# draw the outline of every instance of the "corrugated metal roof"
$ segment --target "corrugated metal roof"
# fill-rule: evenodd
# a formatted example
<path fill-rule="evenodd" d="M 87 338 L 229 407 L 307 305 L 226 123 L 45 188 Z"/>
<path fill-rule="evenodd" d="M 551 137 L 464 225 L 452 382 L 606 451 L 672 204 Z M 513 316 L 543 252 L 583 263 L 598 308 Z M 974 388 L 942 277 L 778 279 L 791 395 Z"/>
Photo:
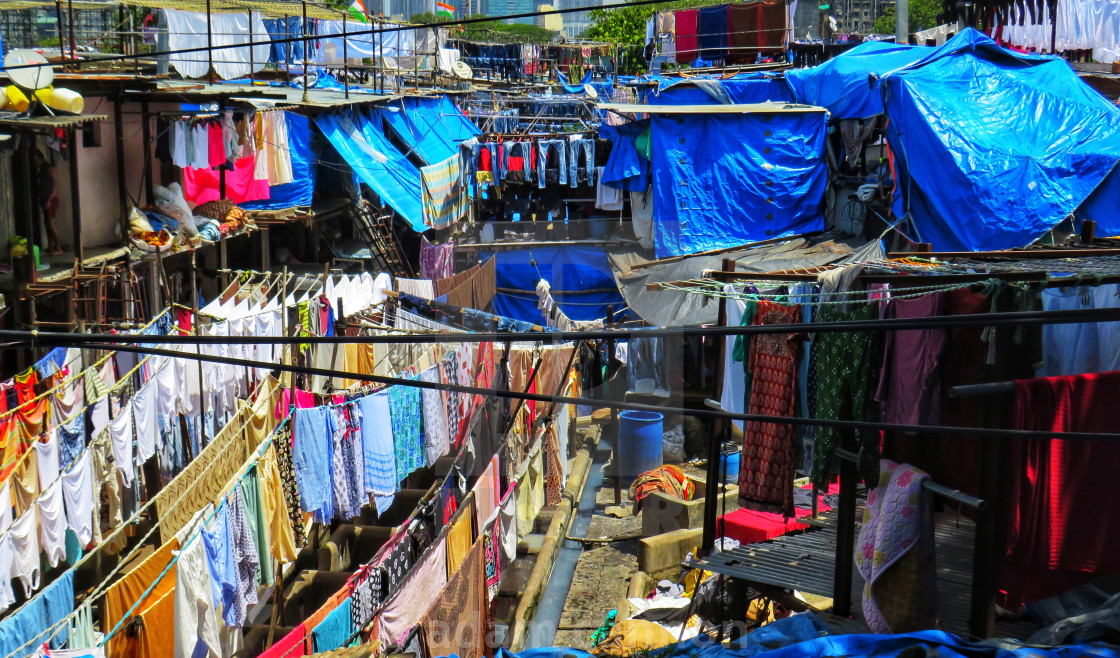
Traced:
<path fill-rule="evenodd" d="M 47 129 L 76 127 L 89 123 L 105 121 L 108 117 L 104 115 L 66 115 L 25 117 L 17 114 L 0 112 L 0 126 L 11 128 Z"/>

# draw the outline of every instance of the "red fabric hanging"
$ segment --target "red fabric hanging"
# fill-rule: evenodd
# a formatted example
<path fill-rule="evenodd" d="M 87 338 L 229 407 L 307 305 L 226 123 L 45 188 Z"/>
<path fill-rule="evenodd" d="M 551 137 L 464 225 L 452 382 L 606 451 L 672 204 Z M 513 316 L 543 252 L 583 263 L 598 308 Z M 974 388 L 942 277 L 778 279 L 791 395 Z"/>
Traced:
<path fill-rule="evenodd" d="M 1013 599 L 1034 600 L 1059 593 L 1098 574 L 1120 571 L 1120 507 L 1109 503 L 1111 485 L 1120 456 L 1120 446 L 1116 442 L 1037 439 L 1012 441 L 1008 472 L 1009 478 L 1007 550 L 1004 588 Z M 1120 372 L 1017 380 L 1013 421 L 1015 429 L 1068 432 L 1115 432 L 1114 402 L 1120 398 Z"/>

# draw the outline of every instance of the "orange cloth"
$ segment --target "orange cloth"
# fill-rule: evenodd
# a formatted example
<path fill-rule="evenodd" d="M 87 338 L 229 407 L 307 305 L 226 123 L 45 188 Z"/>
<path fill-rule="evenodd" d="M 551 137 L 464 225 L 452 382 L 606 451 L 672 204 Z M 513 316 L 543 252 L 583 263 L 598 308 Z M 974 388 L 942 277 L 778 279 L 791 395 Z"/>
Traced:
<path fill-rule="evenodd" d="M 132 613 L 133 617 L 140 616 L 144 626 L 137 637 L 129 637 L 129 633 L 121 630 L 109 642 L 106 648 L 106 658 L 171 658 L 174 653 L 174 605 L 175 569 L 168 570 L 148 595 Z M 171 562 L 172 552 L 179 549 L 179 541 L 173 538 L 107 590 L 104 597 L 104 628 L 107 633 L 121 620 L 135 602 L 139 600 Z"/>
<path fill-rule="evenodd" d="M 35 397 L 34 387 L 38 382 L 38 377 L 34 368 L 28 368 L 28 370 L 14 376 L 18 404 L 23 404 Z"/>
<path fill-rule="evenodd" d="M 315 653 L 313 642 L 313 629 L 323 621 L 327 615 L 340 605 L 350 594 L 348 587 L 343 587 L 329 599 L 315 612 L 304 621 L 301 625 L 304 630 L 306 637 L 306 649 L 308 655 Z"/>
<path fill-rule="evenodd" d="M 13 413 L 17 422 L 15 432 L 24 442 L 29 444 L 44 433 L 49 422 L 49 397 L 44 397 L 36 401 L 20 408 Z"/>

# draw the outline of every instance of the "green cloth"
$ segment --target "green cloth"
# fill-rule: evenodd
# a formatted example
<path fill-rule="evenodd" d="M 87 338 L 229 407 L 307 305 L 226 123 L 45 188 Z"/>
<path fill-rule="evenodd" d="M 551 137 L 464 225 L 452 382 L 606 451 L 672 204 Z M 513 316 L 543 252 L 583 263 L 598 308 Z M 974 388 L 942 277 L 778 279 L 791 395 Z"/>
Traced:
<path fill-rule="evenodd" d="M 732 354 L 734 361 L 743 363 L 745 387 L 744 392 L 743 413 L 747 413 L 750 407 L 750 401 L 752 378 L 749 360 L 750 336 L 742 334 L 736 337 Z M 746 302 L 746 306 L 740 326 L 749 326 L 753 323 L 757 310 L 757 299 L 749 298 Z"/>
<path fill-rule="evenodd" d="M 255 464 L 240 484 L 245 504 L 247 519 L 260 559 L 256 577 L 258 586 L 271 586 L 274 580 L 273 565 L 270 551 L 267 521 L 262 509 L 262 501 L 258 471 Z"/>
<path fill-rule="evenodd" d="M 815 352 L 815 409 L 811 410 L 814 418 L 834 420 L 864 420 L 871 409 L 868 400 L 874 392 L 877 370 L 871 364 L 880 362 L 874 358 L 877 352 L 878 336 L 875 332 L 846 332 L 820 332 L 814 339 L 812 348 Z M 830 463 L 841 435 L 837 428 L 817 426 L 815 432 L 811 481 L 820 490 L 827 489 Z M 857 431 L 860 475 L 869 483 L 878 482 L 879 438 L 875 432 Z M 861 304 L 853 311 L 841 311 L 838 306 L 823 305 L 817 310 L 816 322 L 868 321 L 878 319 L 878 306 L 873 304 Z"/>

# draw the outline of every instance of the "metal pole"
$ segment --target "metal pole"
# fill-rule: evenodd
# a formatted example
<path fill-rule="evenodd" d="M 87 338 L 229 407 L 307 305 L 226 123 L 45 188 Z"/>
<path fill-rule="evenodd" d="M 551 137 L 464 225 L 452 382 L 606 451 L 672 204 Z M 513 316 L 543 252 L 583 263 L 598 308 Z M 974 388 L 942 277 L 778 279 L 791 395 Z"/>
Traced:
<path fill-rule="evenodd" d="M 292 50 L 293 45 L 290 40 L 291 36 L 289 25 L 289 17 L 286 13 L 283 18 L 284 18 L 285 50 L 285 66 L 288 77 L 290 78 L 291 48 Z"/>
<path fill-rule="evenodd" d="M 342 22 L 343 48 L 343 74 L 344 98 L 349 99 L 349 77 L 348 54 L 348 38 L 347 15 L 344 11 Z"/>
<path fill-rule="evenodd" d="M 212 85 L 215 81 L 213 70 L 213 36 L 212 23 L 211 0 L 206 0 L 207 36 L 207 61 L 208 63 L 207 78 Z"/>
<path fill-rule="evenodd" d="M 252 86 L 254 82 L 255 59 L 254 54 L 254 50 L 255 46 L 253 42 L 253 11 L 251 8 L 248 13 L 248 18 L 249 50 L 249 55 L 250 67 L 249 76 L 250 86 Z"/>
<path fill-rule="evenodd" d="M 379 94 L 384 94 L 385 79 L 384 68 L 385 64 L 384 59 L 384 26 L 383 21 L 379 19 L 378 41 L 379 53 L 378 61 L 379 87 Z"/>
<path fill-rule="evenodd" d="M 308 102 L 308 78 L 309 72 L 308 68 L 309 58 L 308 54 L 309 46 L 307 38 L 308 33 L 307 4 L 307 0 L 301 0 L 302 8 L 302 33 L 304 38 L 302 39 L 303 51 L 303 89 L 302 102 Z"/>
<path fill-rule="evenodd" d="M 154 205 L 152 156 L 151 145 L 152 141 L 150 123 L 149 104 L 146 100 L 141 102 L 141 115 L 144 165 L 143 170 L 143 180 L 146 191 L 146 200 L 149 205 Z"/>
<path fill-rule="evenodd" d="M 901 44 L 907 44 L 909 39 L 908 0 L 896 0 L 896 43 Z"/>
<path fill-rule="evenodd" d="M 73 0 L 68 0 L 69 39 L 70 39 L 70 57 L 72 61 L 76 61 L 76 44 L 74 18 L 73 7 Z M 60 51 L 61 53 L 62 45 L 60 41 Z"/>
<path fill-rule="evenodd" d="M 63 30 L 62 4 L 61 0 L 56 0 L 56 18 L 58 26 L 58 36 L 60 55 L 64 57 L 65 52 L 64 45 L 65 40 Z M 70 70 L 70 66 L 68 62 L 64 62 L 64 70 Z"/>

